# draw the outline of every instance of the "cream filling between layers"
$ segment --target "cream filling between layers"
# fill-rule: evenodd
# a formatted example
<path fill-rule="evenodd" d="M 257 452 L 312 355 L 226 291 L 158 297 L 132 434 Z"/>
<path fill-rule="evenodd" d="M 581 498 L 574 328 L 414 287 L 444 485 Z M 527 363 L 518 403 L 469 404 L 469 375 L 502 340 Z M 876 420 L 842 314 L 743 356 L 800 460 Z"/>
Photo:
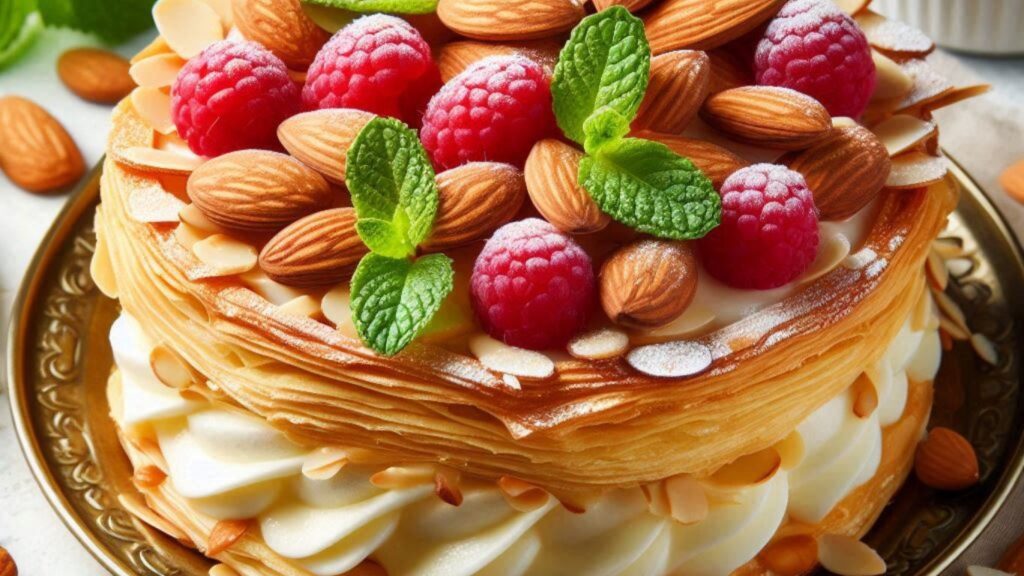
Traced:
<path fill-rule="evenodd" d="M 806 448 L 802 461 L 759 485 L 728 489 L 707 485 L 711 500 L 709 516 L 697 524 L 685 525 L 651 512 L 640 489 L 616 490 L 603 496 L 582 514 L 572 514 L 554 500 L 526 513 L 512 508 L 496 487 L 467 488 L 462 505 L 455 508 L 436 497 L 432 486 L 383 491 L 368 481 L 375 469 L 350 464 L 329 480 L 313 480 L 301 474 L 302 464 L 311 452 L 294 445 L 260 418 L 189 400 L 160 384 L 147 362 L 153 344 L 135 319 L 123 314 L 111 328 L 111 344 L 122 375 L 122 424 L 129 434 L 154 434 L 167 460 L 172 487 L 200 513 L 219 519 L 256 518 L 268 548 L 319 576 L 330 576 L 346 572 L 371 557 L 386 568 L 390 576 L 513 576 L 527 574 L 587 576 L 659 576 L 675 572 L 699 575 L 726 575 L 755 557 L 787 518 L 817 523 L 846 496 L 876 474 L 882 450 L 881 428 L 898 421 L 906 406 L 908 379 L 930 381 L 937 371 L 942 352 L 937 330 L 912 331 L 908 320 L 881 360 L 868 370 L 878 389 L 879 408 L 863 420 L 853 413 L 854 392 L 849 389 L 810 415 L 796 430 Z"/>

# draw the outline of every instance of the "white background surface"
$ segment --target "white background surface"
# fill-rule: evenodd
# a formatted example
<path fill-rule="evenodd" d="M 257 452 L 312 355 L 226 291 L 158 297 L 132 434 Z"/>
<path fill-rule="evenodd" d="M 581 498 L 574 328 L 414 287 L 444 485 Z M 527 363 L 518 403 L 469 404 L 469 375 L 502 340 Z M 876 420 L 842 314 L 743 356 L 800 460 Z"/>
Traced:
<path fill-rule="evenodd" d="M 942 142 L 990 192 L 1020 235 L 1024 232 L 1024 209 L 1006 198 L 995 183 L 999 173 L 1014 160 L 1024 159 L 1024 59 L 989 60 L 936 54 L 933 62 L 958 81 L 969 82 L 975 74 L 996 85 L 996 92 L 941 115 Z M 21 576 L 98 576 L 106 573 L 66 530 L 44 499 L 21 456 L 11 425 L 4 386 L 0 388 L 0 478 L 0 545 L 8 549 L 20 567 Z M 109 107 L 85 103 L 70 94 L 59 82 L 54 73 L 56 59 L 65 49 L 92 43 L 87 37 L 67 32 L 47 31 L 29 55 L 14 68 L 0 72 L 0 94 L 18 93 L 37 101 L 62 121 L 79 144 L 88 166 L 94 165 L 102 155 L 108 125 Z M 53 219 L 66 200 L 67 194 L 44 198 L 20 191 L 0 174 L 0 342 L 5 341 L 9 309 L 28 262 Z M 994 562 L 993 551 L 1004 549 L 1012 534 L 997 536 L 991 546 L 970 551 L 969 560 L 979 563 Z M 127 56 L 145 45 L 145 37 L 119 49 Z"/>

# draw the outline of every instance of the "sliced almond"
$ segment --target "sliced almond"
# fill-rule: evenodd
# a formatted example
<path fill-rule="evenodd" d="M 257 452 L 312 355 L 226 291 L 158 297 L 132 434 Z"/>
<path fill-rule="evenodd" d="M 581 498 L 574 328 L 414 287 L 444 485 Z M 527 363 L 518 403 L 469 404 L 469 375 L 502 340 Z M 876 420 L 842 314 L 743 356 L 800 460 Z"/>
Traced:
<path fill-rule="evenodd" d="M 932 289 L 932 296 L 942 313 L 952 321 L 965 332 L 969 332 L 970 330 L 967 323 L 966 316 L 957 303 L 947 294 L 943 291 Z"/>
<path fill-rule="evenodd" d="M 79 97 L 92 102 L 108 104 L 116 103 L 130 93 L 135 86 L 129 73 L 130 63 L 118 54 L 105 50 L 94 48 L 76 48 L 64 52 L 58 60 L 57 67 L 58 75 L 63 83 Z"/>
<path fill-rule="evenodd" d="M 903 154 L 892 159 L 892 168 L 886 183 L 886 188 L 905 189 L 921 188 L 941 181 L 946 175 L 948 171 L 945 159 L 928 155 L 917 151 Z"/>
<path fill-rule="evenodd" d="M 759 485 L 771 480 L 781 467 L 782 459 L 778 452 L 773 447 L 740 458 L 731 463 L 724 466 L 714 473 L 710 478 L 712 482 L 720 486 L 733 487 L 741 487 Z"/>
<path fill-rule="evenodd" d="M 587 234 L 603 230 L 610 222 L 609 216 L 601 211 L 594 200 L 578 183 L 578 167 L 584 153 L 571 145 L 556 139 L 545 139 L 535 144 L 526 162 L 525 169 L 525 182 L 532 203 L 547 220 L 562 231 L 572 234 Z"/>
<path fill-rule="evenodd" d="M 558 42 L 553 40 L 543 40 L 519 42 L 497 43 L 472 40 L 463 40 L 448 43 L 441 47 L 437 58 L 437 62 L 443 80 L 447 82 L 465 70 L 472 64 L 487 57 L 517 55 L 526 57 L 553 71 L 562 45 Z"/>
<path fill-rule="evenodd" d="M 149 489 L 154 488 L 162 484 L 168 475 L 156 466 L 150 465 L 146 465 L 136 469 L 133 476 L 133 483 L 140 489 Z"/>
<path fill-rule="evenodd" d="M 283 229 L 266 244 L 260 254 L 259 263 L 262 270 L 275 281 L 290 286 L 306 287 L 333 285 L 349 278 L 354 271 L 356 266 L 368 250 L 356 232 L 356 214 L 353 208 L 336 208 L 315 213 L 299 220 Z"/>
<path fill-rule="evenodd" d="M 635 369 L 650 376 L 668 378 L 683 378 L 702 373 L 710 367 L 713 359 L 710 349 L 706 346 L 697 342 L 681 341 L 648 345 L 634 349 L 627 356 L 628 363 Z"/>
<path fill-rule="evenodd" d="M 945 316 L 939 316 L 939 329 L 954 340 L 959 341 L 966 341 L 970 340 L 971 336 L 970 332 L 963 329 L 953 320 Z"/>
<path fill-rule="evenodd" d="M 460 485 L 460 475 L 457 471 L 447 468 L 442 468 L 436 473 L 434 478 L 435 494 L 441 500 L 453 506 L 460 506 L 463 501 L 463 496 Z"/>
<path fill-rule="evenodd" d="M 1009 167 L 1002 173 L 999 180 L 1000 184 L 1009 196 L 1018 202 L 1024 204 L 1024 160 L 1020 160 Z"/>
<path fill-rule="evenodd" d="M 871 11 L 863 11 L 855 16 L 855 20 L 873 47 L 892 57 L 900 59 L 921 58 L 931 53 L 935 48 L 934 42 L 922 31 L 901 21 L 891 20 Z"/>
<path fill-rule="evenodd" d="M 876 86 L 872 97 L 873 101 L 898 102 L 909 95 L 914 87 L 914 80 L 894 61 L 877 50 L 873 50 L 872 55 L 876 70 Z"/>
<path fill-rule="evenodd" d="M 629 346 L 629 336 L 623 332 L 609 328 L 603 328 L 579 335 L 572 339 L 567 347 L 569 352 L 573 357 L 589 360 L 602 360 L 619 357 L 627 351 Z"/>
<path fill-rule="evenodd" d="M 403 466 L 393 466 L 372 475 L 370 481 L 375 487 L 391 490 L 405 489 L 421 485 L 432 484 L 437 473 L 437 467 L 427 464 Z"/>
<path fill-rule="evenodd" d="M 321 302 L 321 308 L 325 317 L 334 324 L 337 330 L 343 334 L 352 338 L 358 337 L 352 318 L 350 291 L 347 284 L 342 284 L 327 292 Z"/>
<path fill-rule="evenodd" d="M 151 370 L 160 382 L 172 389 L 184 389 L 196 383 L 195 375 L 189 366 L 179 355 L 163 345 L 157 345 L 151 350 L 149 360 Z"/>
<path fill-rule="evenodd" d="M 504 476 L 498 479 L 497 484 L 509 505 L 514 509 L 521 512 L 527 512 L 538 509 L 548 503 L 551 496 L 546 490 L 516 478 Z"/>
<path fill-rule="evenodd" d="M 437 175 L 436 180 L 439 191 L 439 204 L 436 218 L 429 238 L 420 246 L 424 252 L 440 252 L 487 238 L 497 229 L 514 218 L 519 211 L 526 197 L 526 183 L 523 172 L 509 164 L 490 162 L 471 162 Z"/>
<path fill-rule="evenodd" d="M 140 88 L 135 89 L 131 94 L 131 100 L 135 109 L 146 124 L 154 130 L 162 134 L 170 134 L 176 130 L 171 114 L 171 100 L 169 94 L 157 88 Z"/>
<path fill-rule="evenodd" d="M 139 87 L 150 88 L 164 88 L 172 86 L 186 61 L 176 54 L 169 53 L 156 55 L 140 60 L 132 65 L 129 71 L 131 77 Z"/>
<path fill-rule="evenodd" d="M 933 69 L 924 59 L 912 59 L 905 62 L 900 63 L 900 69 L 912 80 L 912 89 L 897 106 L 896 112 L 900 113 L 918 111 L 929 103 L 937 100 L 954 89 L 953 84 L 945 77 Z"/>
<path fill-rule="evenodd" d="M 237 275 L 251 270 L 257 264 L 257 250 L 252 246 L 223 234 L 215 234 L 195 243 L 192 247 L 192 251 L 199 260 L 211 268 L 215 275 L 222 276 Z"/>
<path fill-rule="evenodd" d="M 701 484 L 696 480 L 688 476 L 682 475 L 669 478 L 663 482 L 671 517 L 681 524 L 687 525 L 699 523 L 707 518 L 710 508 L 707 495 Z"/>
<path fill-rule="evenodd" d="M 173 51 L 162 36 L 157 35 L 149 44 L 137 53 L 129 60 L 130 64 L 134 64 L 142 60 L 156 55 L 167 54 L 173 54 Z"/>
<path fill-rule="evenodd" d="M 526 40 L 551 37 L 570 30 L 580 22 L 586 14 L 582 0 L 531 0 L 509 3 L 503 0 L 440 0 L 436 8 L 437 14 L 446 27 L 466 37 L 489 41 Z"/>
<path fill-rule="evenodd" d="M 303 463 L 302 470 L 303 476 L 315 480 L 325 480 L 334 477 L 349 461 L 349 454 L 346 450 L 335 447 L 324 447 L 316 450 L 307 456 Z"/>
<path fill-rule="evenodd" d="M 711 65 L 710 60 L 705 52 L 688 50 L 677 50 L 658 55 L 651 59 L 650 78 L 648 88 L 634 124 L 655 131 L 673 134 L 680 134 L 696 116 L 710 91 Z"/>
<path fill-rule="evenodd" d="M 872 130 L 888 151 L 891 157 L 920 147 L 937 132 L 937 126 L 933 123 L 908 115 L 901 114 L 892 117 L 873 127 Z"/>
<path fill-rule="evenodd" d="M 727 178 L 739 169 L 749 165 L 747 161 L 723 147 L 708 141 L 679 136 L 657 133 L 649 131 L 638 131 L 637 137 L 653 140 L 664 144 L 677 154 L 689 159 L 709 177 L 716 188 L 720 188 Z"/>
<path fill-rule="evenodd" d="M 999 364 L 999 354 L 991 340 L 983 334 L 979 333 L 971 334 L 970 340 L 973 348 L 980 358 L 989 364 L 994 366 Z"/>
<path fill-rule="evenodd" d="M 798 576 L 812 572 L 818 563 L 818 543 L 811 534 L 796 534 L 783 537 L 773 541 L 758 554 L 758 559 L 762 566 L 778 576 Z"/>
<path fill-rule="evenodd" d="M 655 239 L 648 239 L 632 243 L 616 251 L 602 266 L 599 280 L 601 304 L 608 318 L 620 325 L 635 328 L 650 328 L 665 325 L 679 317 L 692 301 L 697 289 L 698 277 L 696 255 L 687 243 Z"/>
<path fill-rule="evenodd" d="M 826 236 L 822 239 L 816 259 L 799 279 L 798 283 L 807 283 L 812 282 L 838 267 L 849 254 L 851 249 L 850 241 L 844 234 L 834 233 Z"/>
<path fill-rule="evenodd" d="M 215 557 L 231 547 L 248 531 L 250 524 L 249 520 L 224 520 L 217 522 L 213 528 L 206 547 L 205 554 L 210 557 Z"/>
<path fill-rule="evenodd" d="M 208 572 L 208 576 L 239 576 L 238 572 L 226 564 L 216 564 L 210 568 Z"/>
<path fill-rule="evenodd" d="M 320 317 L 322 313 L 320 300 L 309 295 L 304 294 L 279 306 L 277 310 L 279 314 L 312 318 L 316 318 Z"/>
<path fill-rule="evenodd" d="M 886 569 L 885 561 L 871 548 L 859 540 L 843 535 L 826 534 L 821 536 L 818 543 L 818 553 L 820 562 L 824 568 L 840 576 L 877 576 L 885 573 Z"/>
<path fill-rule="evenodd" d="M 983 84 L 955 88 L 928 102 L 921 107 L 924 112 L 928 114 L 937 110 L 948 107 L 959 102 L 986 94 L 991 90 L 991 85 Z"/>
<path fill-rule="evenodd" d="M 949 273 L 944 260 L 934 251 L 930 251 L 926 259 L 926 271 L 928 279 L 931 284 L 936 291 L 944 291 L 948 285 L 949 279 Z"/>
<path fill-rule="evenodd" d="M 853 405 L 853 412 L 859 419 L 865 419 L 871 416 L 877 408 L 879 403 L 879 399 L 877 390 L 873 381 L 864 374 L 860 374 L 854 383 L 852 392 L 854 400 Z"/>
<path fill-rule="evenodd" d="M 791 89 L 767 86 L 751 86 L 727 90 L 713 95 L 706 100 L 701 114 L 707 122 L 733 138 L 751 144 L 787 150 L 797 150 L 809 147 L 828 138 L 832 131 L 831 117 L 823 106 L 810 97 Z"/>
<path fill-rule="evenodd" d="M 767 20 L 777 12 L 786 0 L 719 0 L 710 4 L 705 0 L 662 0 L 644 15 L 647 36 L 654 55 L 678 49 L 705 49 L 718 47 L 742 36 Z"/>
<path fill-rule="evenodd" d="M 956 491 L 965 489 L 976 484 L 979 479 L 979 466 L 977 456 L 973 447 L 969 441 L 958 433 L 948 428 L 936 427 L 931 430 L 926 438 L 917 448 L 914 465 L 915 472 L 919 480 L 926 485 L 939 490 Z"/>
<path fill-rule="evenodd" d="M 484 335 L 477 335 L 469 339 L 469 349 L 484 366 L 493 371 L 505 374 L 511 374 L 521 378 L 534 379 L 545 379 L 550 377 L 554 374 L 555 368 L 554 362 L 548 357 L 542 353 L 510 346 Z"/>
<path fill-rule="evenodd" d="M 234 24 L 234 17 L 232 5 L 232 0 L 201 0 L 208 5 L 217 13 L 221 20 L 222 25 L 225 30 L 229 30 L 233 28 Z"/>
<path fill-rule="evenodd" d="M 117 279 L 106 243 L 105 237 L 102 233 L 98 233 L 96 239 L 95 250 L 92 258 L 90 262 L 90 275 L 100 292 L 109 298 L 114 299 L 118 298 L 119 292 Z M 97 222 L 96 228 L 99 232 L 100 226 Z M 96 216 L 99 217 L 99 209 Z"/>
<path fill-rule="evenodd" d="M 159 186 L 153 185 L 133 189 L 130 193 L 128 199 L 128 212 L 132 219 L 141 223 L 174 223 L 179 222 L 179 214 L 186 204 L 176 196 L 168 192 Z"/>
<path fill-rule="evenodd" d="M 204 159 L 194 155 L 188 155 L 177 152 L 140 146 L 135 146 L 119 150 L 110 150 L 115 161 L 132 169 L 145 173 L 172 175 L 189 175 L 204 163 Z"/>
<path fill-rule="evenodd" d="M 189 59 L 197 55 L 210 45 L 224 39 L 224 30 L 221 18 L 211 6 L 200 0 L 159 0 L 153 8 L 153 19 L 160 34 L 170 48 L 182 58 Z"/>
<path fill-rule="evenodd" d="M 348 149 L 363 127 L 374 117 L 373 113 L 350 109 L 327 109 L 298 114 L 282 122 L 278 129 L 278 137 L 289 153 L 334 183 L 345 184 L 345 172 Z"/>

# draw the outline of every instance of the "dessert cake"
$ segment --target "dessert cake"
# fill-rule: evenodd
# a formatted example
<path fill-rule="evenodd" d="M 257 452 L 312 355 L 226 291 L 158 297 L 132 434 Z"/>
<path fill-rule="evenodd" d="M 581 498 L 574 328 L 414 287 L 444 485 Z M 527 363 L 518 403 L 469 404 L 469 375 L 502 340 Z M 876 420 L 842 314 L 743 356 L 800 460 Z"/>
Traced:
<path fill-rule="evenodd" d="M 929 40 L 873 13 L 865 3 L 812 0 L 599 0 L 340 2 L 365 14 L 290 0 L 157 0 L 153 15 L 161 35 L 132 62 L 138 88 L 115 109 L 97 216 L 93 277 L 124 309 L 109 334 L 116 366 L 107 384 L 112 416 L 135 472 L 136 493 L 123 493 L 122 503 L 141 521 L 212 558 L 211 575 L 554 575 L 804 574 L 820 565 L 841 575 L 881 574 L 886 563 L 860 540 L 913 469 L 931 487 L 961 490 L 977 481 L 977 463 L 966 440 L 945 428 L 926 436 L 933 386 L 945 343 L 972 337 L 962 314 L 945 294 L 945 262 L 960 246 L 938 238 L 958 197 L 938 147 L 933 111 L 984 91 L 984 87 L 954 87 L 928 66 Z M 372 14 L 377 5 L 411 14 Z"/>

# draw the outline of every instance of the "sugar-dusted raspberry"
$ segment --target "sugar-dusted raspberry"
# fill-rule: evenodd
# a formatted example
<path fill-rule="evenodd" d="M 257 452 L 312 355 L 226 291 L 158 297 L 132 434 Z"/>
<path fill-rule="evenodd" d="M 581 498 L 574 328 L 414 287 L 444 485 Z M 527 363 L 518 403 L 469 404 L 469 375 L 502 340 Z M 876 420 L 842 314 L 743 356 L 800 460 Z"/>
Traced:
<path fill-rule="evenodd" d="M 791 88 L 818 99 L 833 116 L 859 117 L 867 106 L 876 86 L 876 71 L 867 39 L 854 20 L 829 0 L 789 0 L 770 24 L 757 47 L 755 58 L 756 79 L 758 84 Z"/>
<path fill-rule="evenodd" d="M 447 83 L 430 102 L 423 120 L 421 140 L 438 168 L 447 169 L 472 161 L 496 161 L 522 166 L 533 145 L 556 130 L 550 90 L 550 77 L 543 67 L 527 57 L 512 55 L 486 58 L 472 65 Z"/>
<path fill-rule="evenodd" d="M 570 237 L 543 220 L 531 218 L 502 226 L 488 241 L 476 261 L 471 280 L 472 305 L 483 328 L 495 338 L 513 346 L 536 350 L 562 347 L 585 325 L 595 302 L 595 281 L 592 263 L 586 252 Z"/>
<path fill-rule="evenodd" d="M 306 83 L 302 93 L 304 109 L 309 110 L 329 108 L 355 108 L 399 119 L 411 125 L 417 126 L 427 103 L 442 85 L 439 71 L 432 57 L 430 47 L 415 28 L 403 20 L 392 16 L 377 14 L 359 18 L 339 31 L 321 49 L 308 71 Z"/>
<path fill-rule="evenodd" d="M 172 117 L 179 133 L 188 143 L 191 150 L 199 155 L 216 156 L 236 150 L 254 148 L 279 148 L 276 132 L 279 124 L 299 111 L 299 90 L 282 61 L 257 43 L 226 40 L 212 45 L 190 60 L 182 69 L 172 87 Z"/>
<path fill-rule="evenodd" d="M 746 289 L 769 289 L 779 287 L 797 278 L 816 258 L 819 240 L 818 217 L 812 194 L 802 175 L 783 166 L 767 164 L 760 164 L 741 169 L 730 176 L 722 186 L 722 223 L 699 242 L 702 261 L 708 272 L 728 285 Z"/>

